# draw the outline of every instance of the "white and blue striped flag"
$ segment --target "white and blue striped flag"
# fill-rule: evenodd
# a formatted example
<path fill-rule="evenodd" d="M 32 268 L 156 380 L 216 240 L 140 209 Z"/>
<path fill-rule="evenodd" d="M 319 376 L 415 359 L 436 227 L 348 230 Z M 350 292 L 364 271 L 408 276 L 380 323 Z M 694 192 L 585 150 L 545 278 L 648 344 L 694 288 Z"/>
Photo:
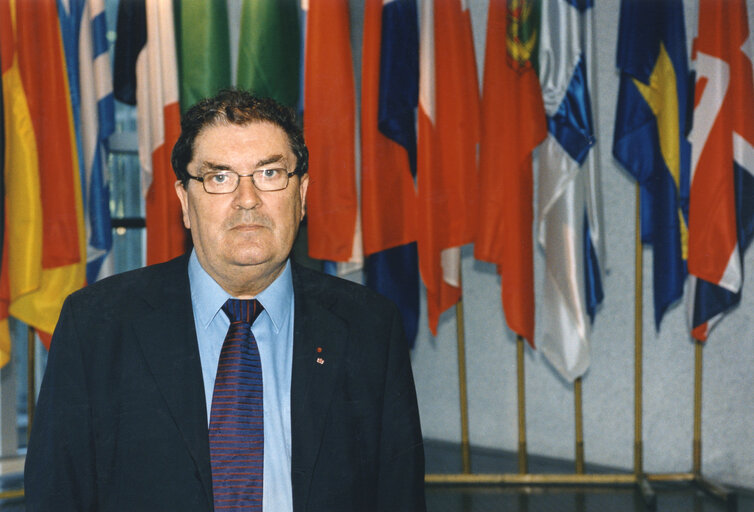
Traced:
<path fill-rule="evenodd" d="M 111 70 L 106 31 L 104 0 L 59 0 L 58 7 L 67 60 L 75 127 L 78 145 L 87 243 L 87 282 L 91 283 L 111 272 L 102 269 L 103 263 L 112 246 L 112 237 L 107 170 L 105 162 L 105 146 L 108 136 L 114 132 L 114 105 Z"/>
<path fill-rule="evenodd" d="M 539 149 L 538 238 L 546 253 L 546 272 L 542 303 L 542 325 L 538 327 L 538 347 L 563 377 L 571 382 L 585 373 L 590 363 L 590 331 L 596 308 L 603 298 L 601 265 L 604 261 L 604 246 L 599 179 L 594 131 L 595 124 L 590 99 L 593 81 L 593 54 L 593 0 L 543 0 L 539 63 L 539 74 L 548 125 L 548 137 Z"/>

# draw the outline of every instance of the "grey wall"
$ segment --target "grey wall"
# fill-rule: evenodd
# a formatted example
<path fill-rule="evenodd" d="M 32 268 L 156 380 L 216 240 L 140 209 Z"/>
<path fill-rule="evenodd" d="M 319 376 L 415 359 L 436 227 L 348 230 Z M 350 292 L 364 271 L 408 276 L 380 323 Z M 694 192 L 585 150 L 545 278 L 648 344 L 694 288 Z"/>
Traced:
<path fill-rule="evenodd" d="M 595 30 L 597 41 L 597 109 L 607 247 L 605 300 L 592 329 L 592 364 L 583 380 L 585 455 L 588 462 L 633 469 L 634 323 L 634 184 L 612 159 L 611 149 L 618 80 L 615 61 L 619 0 L 595 1 Z M 704 350 L 703 421 L 703 474 L 723 482 L 754 488 L 754 347 L 754 250 L 747 251 L 745 266 L 746 278 L 742 304 L 714 330 Z M 505 325 L 501 307 L 499 279 L 493 266 L 473 260 L 471 247 L 465 247 L 463 262 L 465 326 L 471 444 L 509 450 L 517 449 L 516 354 L 515 338 Z M 659 333 L 653 327 L 651 250 L 644 250 L 644 467 L 647 472 L 684 472 L 692 469 L 692 432 L 694 347 L 689 338 L 684 303 L 667 313 Z M 412 357 L 425 438 L 460 441 L 455 312 L 443 314 L 437 338 L 431 336 L 426 324 L 426 309 L 423 303 L 419 337 Z M 529 453 L 568 459 L 573 459 L 573 387 L 558 376 L 538 351 L 526 350 L 526 392 Z M 471 0 L 480 76 L 484 53 L 487 0 Z M 686 1 L 687 34 L 695 32 L 695 1 Z M 538 294 L 542 288 L 543 255 L 536 250 L 536 285 Z M 754 1 L 748 0 L 749 24 L 754 28 Z"/>

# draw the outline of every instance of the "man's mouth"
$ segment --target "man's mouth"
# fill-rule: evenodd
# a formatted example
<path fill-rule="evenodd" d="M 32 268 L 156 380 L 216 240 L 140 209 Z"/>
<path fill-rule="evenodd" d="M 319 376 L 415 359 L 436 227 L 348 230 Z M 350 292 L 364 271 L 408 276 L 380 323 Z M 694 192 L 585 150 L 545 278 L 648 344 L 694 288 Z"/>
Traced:
<path fill-rule="evenodd" d="M 244 231 L 252 231 L 264 228 L 264 226 L 260 224 L 240 224 L 232 227 L 231 230 Z"/>

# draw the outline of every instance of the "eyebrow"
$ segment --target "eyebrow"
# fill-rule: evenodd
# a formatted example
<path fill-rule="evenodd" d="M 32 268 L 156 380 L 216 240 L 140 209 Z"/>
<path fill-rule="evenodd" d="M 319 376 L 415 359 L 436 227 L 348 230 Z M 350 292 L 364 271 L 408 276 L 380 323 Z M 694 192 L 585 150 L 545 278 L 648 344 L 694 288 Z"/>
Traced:
<path fill-rule="evenodd" d="M 272 163 L 276 163 L 281 161 L 285 159 L 285 156 L 281 154 L 276 154 L 278 155 L 272 155 L 262 160 L 258 161 L 255 167 L 261 167 Z"/>
<path fill-rule="evenodd" d="M 234 170 L 233 167 L 227 164 L 216 163 L 208 161 L 203 161 L 200 167 L 200 170 L 204 170 L 205 172 L 214 171 Z M 280 153 L 276 155 L 272 155 L 257 162 L 255 168 L 263 167 L 263 166 L 283 161 L 286 157 Z"/>
<path fill-rule="evenodd" d="M 207 172 L 213 171 L 217 171 L 232 170 L 232 167 L 226 164 L 221 164 L 205 161 L 200 165 L 200 170 Z"/>

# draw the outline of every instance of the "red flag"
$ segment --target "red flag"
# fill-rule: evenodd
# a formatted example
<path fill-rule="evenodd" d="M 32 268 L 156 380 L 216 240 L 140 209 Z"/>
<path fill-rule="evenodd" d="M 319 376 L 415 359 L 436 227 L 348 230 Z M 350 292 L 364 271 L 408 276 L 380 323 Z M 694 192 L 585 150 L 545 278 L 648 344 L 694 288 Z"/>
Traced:
<path fill-rule="evenodd" d="M 27 2 L 16 1 L 18 63 L 37 142 L 41 195 L 43 206 L 43 268 L 51 268 L 78 262 L 80 258 L 77 220 L 76 215 L 76 191 L 71 173 L 73 168 L 75 146 L 71 142 L 72 133 L 69 93 L 56 3 L 52 1 Z"/>
<path fill-rule="evenodd" d="M 417 216 L 415 188 L 407 150 L 397 142 L 383 134 L 379 129 L 380 76 L 381 63 L 383 0 L 367 0 L 365 5 L 361 97 L 361 160 L 362 221 L 364 252 L 366 256 L 416 241 L 416 226 Z"/>
<path fill-rule="evenodd" d="M 52 0 L 34 2 L 3 1 L 1 5 L 3 22 L 2 38 L 4 103 L 7 152 L 5 166 L 6 195 L 7 252 L 4 256 L 2 296 L 9 314 L 45 333 L 52 333 L 65 297 L 85 284 L 85 235 L 80 178 L 68 82 L 56 3 Z M 1 338 L 7 337 L 6 324 L 2 324 Z M 10 15 L 15 3 L 15 14 L 12 23 Z M 43 336 L 43 341 L 49 342 L 49 336 Z"/>
<path fill-rule="evenodd" d="M 477 189 L 477 145 L 479 138 L 479 93 L 469 10 L 462 0 L 449 0 L 440 2 L 422 2 L 420 46 L 420 87 L 417 164 L 417 185 L 420 228 L 418 235 L 419 267 L 427 292 L 428 315 L 431 332 L 436 333 L 440 314 L 458 302 L 461 296 L 460 269 L 460 246 L 473 242 L 474 227 L 478 221 L 475 209 Z"/>
<path fill-rule="evenodd" d="M 482 128 L 480 154 L 480 180 L 477 233 L 475 243 L 475 255 L 477 259 L 497 264 L 502 284 L 502 302 L 509 329 L 526 338 L 533 347 L 534 333 L 534 285 L 532 228 L 533 218 L 533 192 L 532 151 L 547 135 L 546 119 L 538 77 L 530 61 L 530 51 L 535 45 L 521 40 L 523 34 L 514 35 L 515 27 L 508 26 L 512 19 L 520 27 L 528 20 L 520 18 L 523 10 L 509 14 L 505 0 L 492 0 L 489 5 L 482 107 Z"/>
<path fill-rule="evenodd" d="M 749 199 L 752 195 L 754 183 L 754 84 L 752 76 L 752 43 L 749 32 L 746 4 L 741 0 L 720 1 L 699 0 L 699 32 L 694 44 L 694 55 L 697 77 L 695 96 L 694 125 L 689 138 L 692 143 L 692 171 L 689 214 L 688 269 L 691 276 L 691 299 L 692 335 L 699 340 L 706 340 L 710 327 L 723 316 L 724 312 L 739 302 L 743 280 L 742 253 L 752 236 L 753 214 Z"/>
<path fill-rule="evenodd" d="M 159 0 L 145 0 L 146 12 L 147 36 L 146 43 L 137 62 L 136 72 L 137 82 L 137 112 L 139 136 L 139 152 L 142 169 L 142 185 L 146 198 L 147 264 L 158 263 L 182 254 L 186 247 L 186 231 L 183 227 L 181 209 L 174 188 L 175 178 L 170 161 L 172 149 L 180 133 L 180 116 L 175 41 L 172 3 Z"/>
<path fill-rule="evenodd" d="M 309 253 L 312 258 L 345 262 L 353 257 L 357 218 L 357 202 L 355 171 L 355 103 L 354 80 L 350 38 L 348 4 L 347 0 L 309 2 L 306 23 L 304 107 L 304 131 L 310 156 L 309 163 L 310 185 L 308 193 L 308 225 Z"/>

